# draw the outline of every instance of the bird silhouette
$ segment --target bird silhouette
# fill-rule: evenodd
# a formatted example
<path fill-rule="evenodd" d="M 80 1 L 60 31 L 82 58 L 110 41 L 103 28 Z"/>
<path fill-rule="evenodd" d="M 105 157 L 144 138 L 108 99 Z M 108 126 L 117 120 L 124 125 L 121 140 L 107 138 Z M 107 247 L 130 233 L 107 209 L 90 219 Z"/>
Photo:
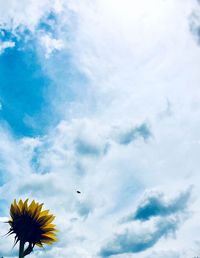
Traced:
<path fill-rule="evenodd" d="M 81 194 L 81 192 L 77 190 L 77 193 L 80 194 Z"/>

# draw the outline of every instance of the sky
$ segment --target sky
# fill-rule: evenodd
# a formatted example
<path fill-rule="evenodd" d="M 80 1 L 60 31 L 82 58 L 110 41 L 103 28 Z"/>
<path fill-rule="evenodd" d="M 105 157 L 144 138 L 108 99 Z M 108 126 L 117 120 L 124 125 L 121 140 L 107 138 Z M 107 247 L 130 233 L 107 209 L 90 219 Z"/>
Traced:
<path fill-rule="evenodd" d="M 14 199 L 34 199 L 40 202 L 56 216 L 55 222 L 58 230 L 58 242 L 44 249 L 36 248 L 29 258 L 60 258 L 64 257 L 77 258 L 192 258 L 200 255 L 200 222 L 200 176 L 199 172 L 200 134 L 200 72 L 200 1 L 194 0 L 57 0 L 6 0 L 0 0 L 0 197 L 0 255 L 6 258 L 17 257 L 17 247 L 12 248 L 14 240 L 12 236 L 4 237 L 8 230 L 9 207 Z"/>

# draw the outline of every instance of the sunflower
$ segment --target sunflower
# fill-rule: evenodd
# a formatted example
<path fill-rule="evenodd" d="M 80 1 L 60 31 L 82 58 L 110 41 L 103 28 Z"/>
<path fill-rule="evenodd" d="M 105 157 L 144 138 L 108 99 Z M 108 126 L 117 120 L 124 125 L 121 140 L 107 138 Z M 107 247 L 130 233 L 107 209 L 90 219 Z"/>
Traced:
<path fill-rule="evenodd" d="M 15 234 L 15 245 L 19 240 L 20 244 L 20 249 L 19 256 L 20 258 L 32 252 L 34 246 L 36 245 L 42 248 L 44 243 L 50 245 L 57 241 L 56 236 L 56 229 L 54 224 L 51 224 L 55 217 L 55 216 L 49 214 L 49 210 L 42 211 L 43 204 L 38 203 L 33 200 L 29 206 L 27 198 L 24 202 L 21 200 L 17 203 L 15 199 L 11 205 L 10 210 L 10 214 L 11 218 L 8 222 L 10 226 L 10 230 L 9 230 L 8 234 Z M 24 248 L 25 243 L 29 244 L 26 250 L 24 252 Z"/>

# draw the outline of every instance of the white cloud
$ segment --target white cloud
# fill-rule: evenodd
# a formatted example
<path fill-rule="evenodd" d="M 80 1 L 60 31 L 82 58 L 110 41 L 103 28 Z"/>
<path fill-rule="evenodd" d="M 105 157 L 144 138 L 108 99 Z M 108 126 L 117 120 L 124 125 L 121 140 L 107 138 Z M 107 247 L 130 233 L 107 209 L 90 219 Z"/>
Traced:
<path fill-rule="evenodd" d="M 45 49 L 45 57 L 48 58 L 49 58 L 52 52 L 56 50 L 60 50 L 64 48 L 64 44 L 62 40 L 60 39 L 56 39 L 51 37 L 50 35 L 46 34 L 41 37 L 41 44 Z"/>
<path fill-rule="evenodd" d="M 138 220 L 142 221 L 146 221 L 152 218 L 152 217 L 156 217 L 161 216 L 166 217 L 172 214 L 176 214 L 183 213 L 186 209 L 188 205 L 191 193 L 191 188 L 186 191 L 182 193 L 181 193 L 173 199 L 166 199 L 166 196 L 161 192 L 160 192 L 153 190 L 145 192 L 144 196 L 143 197 L 140 201 L 136 210 L 129 215 L 128 217 L 123 220 L 124 222 L 129 221 Z"/>
<path fill-rule="evenodd" d="M 15 42 L 9 41 L 3 41 L 5 42 L 0 42 L 0 54 L 1 54 L 6 50 L 4 49 L 11 48 L 15 47 Z M 2 106 L 3 105 L 0 105 L 0 110 Z"/>
<path fill-rule="evenodd" d="M 179 222 L 177 219 L 172 218 L 164 219 L 162 218 L 157 221 L 149 223 L 145 223 L 137 225 L 137 222 L 127 228 L 123 229 L 120 233 L 114 235 L 113 239 L 109 242 L 101 249 L 100 253 L 102 257 L 109 257 L 114 255 L 132 253 L 138 253 L 150 248 L 156 244 L 160 239 L 160 238 L 169 236 L 170 234 L 176 232 Z"/>
<path fill-rule="evenodd" d="M 62 6 L 61 1 L 57 0 L 46 0 L 42 1 L 34 0 L 22 1 L 18 2 L 14 0 L 9 0 L 5 2 L 5 1 L 1 0 L 0 3 L 1 7 L 0 14 L 0 21 L 1 27 L 10 29 L 14 32 L 15 30 L 28 29 L 33 32 L 36 28 L 41 18 L 47 14 L 52 11 L 59 12 L 62 10 Z"/>
<path fill-rule="evenodd" d="M 0 222 L 6 222 L 10 219 L 8 217 L 0 217 Z"/>
<path fill-rule="evenodd" d="M 145 190 L 155 188 L 176 196 L 177 191 L 185 189 L 190 185 L 194 185 L 194 202 L 189 205 L 190 216 L 176 233 L 176 238 L 161 239 L 152 249 L 136 255 L 140 258 L 150 257 L 154 254 L 160 257 L 169 257 L 169 253 L 181 258 L 188 257 L 186 254 L 196 255 L 199 228 L 198 223 L 200 213 L 198 184 L 199 178 L 199 125 L 198 120 L 200 113 L 199 96 L 199 68 L 200 52 L 189 30 L 188 18 L 196 4 L 191 1 L 171 0 L 167 1 L 153 0 L 130 1 L 98 0 L 93 2 L 87 1 L 70 1 L 66 3 L 50 1 L 19 2 L 7 1 L 1 16 L 3 23 L 11 24 L 10 17 L 14 17 L 12 27 L 25 26 L 34 31 L 40 19 L 47 13 L 56 8 L 57 16 L 57 23 L 54 34 L 47 34 L 39 38 L 38 46 L 45 45 L 47 58 L 55 50 L 60 50 L 61 60 L 59 64 L 52 58 L 44 59 L 43 53 L 39 53 L 44 70 L 55 83 L 62 96 L 66 96 L 69 90 L 67 80 L 71 75 L 65 59 L 70 54 L 74 68 L 83 73 L 87 78 L 87 85 L 83 92 L 79 91 L 79 82 L 77 78 L 76 95 L 80 94 L 66 110 L 66 98 L 58 98 L 54 87 L 52 93 L 63 120 L 45 136 L 37 139 L 29 139 L 17 140 L 4 130 L 1 130 L 1 169 L 9 175 L 6 182 L 0 189 L 1 197 L 11 201 L 14 197 L 35 198 L 43 202 L 57 217 L 56 222 L 59 229 L 59 243 L 46 252 L 37 251 L 31 255 L 59 257 L 67 256 L 74 257 L 96 257 L 105 240 L 119 230 L 118 220 L 136 208 L 138 199 Z M 125 135 L 143 123 L 149 125 L 151 136 L 147 143 L 140 137 L 126 145 L 121 144 L 116 140 L 121 134 Z M 173 112 L 166 116 L 159 115 L 168 108 L 166 100 L 170 102 Z M 70 24 L 68 15 L 71 11 L 76 22 Z M 80 152 L 80 144 L 87 152 L 87 156 Z M 60 74 L 53 71 L 59 66 L 62 68 Z M 75 194 L 77 189 L 82 191 L 80 195 Z M 59 76 L 64 80 L 61 86 Z M 95 151 L 96 155 L 88 155 Z M 126 255 L 120 257 L 135 257 Z M 151 232 L 150 226 L 146 230 Z"/>
<path fill-rule="evenodd" d="M 158 252 L 153 252 L 152 254 L 147 256 L 146 258 L 171 258 L 171 257 L 175 258 L 179 258 L 181 257 L 180 255 L 182 254 L 175 252 L 177 251 L 169 251 L 171 250 L 167 251 L 163 250 Z"/>

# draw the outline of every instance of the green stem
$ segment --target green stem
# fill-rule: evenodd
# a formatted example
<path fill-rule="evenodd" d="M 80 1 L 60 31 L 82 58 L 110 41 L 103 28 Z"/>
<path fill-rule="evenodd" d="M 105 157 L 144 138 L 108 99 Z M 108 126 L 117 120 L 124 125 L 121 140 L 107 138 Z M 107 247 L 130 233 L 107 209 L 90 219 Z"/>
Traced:
<path fill-rule="evenodd" d="M 20 241 L 19 252 L 19 258 L 24 258 L 24 244 L 26 244 L 22 241 Z"/>

